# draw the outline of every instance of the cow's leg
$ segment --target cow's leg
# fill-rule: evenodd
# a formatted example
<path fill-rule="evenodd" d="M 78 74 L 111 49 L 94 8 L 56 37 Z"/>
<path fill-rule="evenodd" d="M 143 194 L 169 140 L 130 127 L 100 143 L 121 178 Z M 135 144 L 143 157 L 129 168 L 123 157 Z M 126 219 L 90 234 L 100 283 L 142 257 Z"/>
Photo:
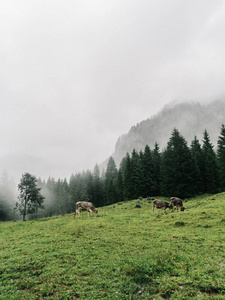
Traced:
<path fill-rule="evenodd" d="M 165 208 L 163 208 L 163 214 L 165 214 Z"/>
<path fill-rule="evenodd" d="M 91 212 L 93 216 L 93 212 L 90 208 L 88 211 L 88 219 Z"/>
<path fill-rule="evenodd" d="M 74 219 L 77 213 L 79 216 L 79 209 L 76 209 L 74 215 Z"/>
<path fill-rule="evenodd" d="M 153 204 L 152 211 L 154 214 L 154 206 Z"/>
<path fill-rule="evenodd" d="M 77 212 L 79 216 L 80 219 L 80 209 L 78 208 Z"/>

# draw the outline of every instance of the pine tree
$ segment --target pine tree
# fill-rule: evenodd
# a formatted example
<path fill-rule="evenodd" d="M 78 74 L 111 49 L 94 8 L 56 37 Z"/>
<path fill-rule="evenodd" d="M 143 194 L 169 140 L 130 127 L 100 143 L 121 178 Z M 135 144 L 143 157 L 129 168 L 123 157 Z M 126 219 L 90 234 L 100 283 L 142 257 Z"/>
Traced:
<path fill-rule="evenodd" d="M 56 183 L 54 178 L 49 177 L 47 181 L 45 186 L 42 187 L 42 192 L 46 199 L 45 204 L 45 216 L 50 217 L 56 214 L 55 208 L 56 206 L 55 201 L 54 188 Z"/>
<path fill-rule="evenodd" d="M 90 197 L 88 193 L 88 188 L 86 184 L 84 182 L 81 187 L 81 196 L 80 201 L 90 202 L 89 201 L 91 200 Z"/>
<path fill-rule="evenodd" d="M 124 189 L 123 191 L 124 187 L 123 182 L 122 172 L 121 168 L 120 168 L 117 174 L 116 183 L 116 187 L 118 200 L 119 202 L 124 200 Z"/>
<path fill-rule="evenodd" d="M 153 194 L 153 176 L 152 172 L 153 170 L 153 166 L 152 155 L 150 147 L 147 145 L 146 144 L 143 155 L 140 152 L 140 157 L 142 172 L 142 179 L 141 177 L 143 184 L 143 196 L 145 197 L 149 196 Z"/>
<path fill-rule="evenodd" d="M 61 181 L 59 178 L 55 185 L 54 190 L 55 197 L 56 203 L 56 213 L 57 215 L 66 213 L 64 211 L 63 195 L 62 190 Z"/>
<path fill-rule="evenodd" d="M 56 215 L 69 213 L 73 211 L 73 207 L 71 207 L 71 204 L 69 191 L 69 187 L 67 182 L 65 178 L 64 180 L 58 179 L 57 183 L 56 181 L 55 183 L 53 191 L 54 195 L 54 206 L 55 206 L 54 210 Z"/>
<path fill-rule="evenodd" d="M 191 154 L 190 150 L 187 145 L 187 143 L 183 137 L 176 128 L 174 129 L 171 137 L 167 145 L 167 147 L 164 151 L 162 157 L 162 168 L 161 172 L 162 176 L 162 180 L 161 187 L 163 195 L 168 196 L 175 196 L 183 198 L 188 197 L 196 193 L 195 178 L 196 171 Z"/>
<path fill-rule="evenodd" d="M 151 191 L 152 189 L 152 194 L 153 196 L 160 195 L 160 186 L 161 170 L 160 172 L 161 166 L 161 154 L 160 152 L 158 143 L 155 143 L 155 146 L 152 152 L 152 164 L 153 164 L 151 172 L 152 180 L 152 186 Z"/>
<path fill-rule="evenodd" d="M 111 156 L 108 161 L 105 175 L 106 186 L 111 179 L 114 180 L 116 178 L 117 174 L 117 169 L 115 161 L 112 156 Z"/>
<path fill-rule="evenodd" d="M 94 203 L 96 207 L 102 206 L 105 204 L 104 193 L 104 187 L 103 182 L 100 176 L 100 173 L 99 166 L 96 164 L 94 168 L 93 175 L 93 203 Z"/>
<path fill-rule="evenodd" d="M 6 221 L 12 219 L 13 219 L 13 208 L 15 204 L 15 202 L 14 202 L 16 198 L 15 193 L 16 195 L 16 189 L 14 184 L 12 180 L 9 180 L 8 175 L 6 171 L 4 171 L 0 179 L 0 221 Z"/>
<path fill-rule="evenodd" d="M 73 206 L 71 204 L 71 200 L 69 190 L 69 186 L 68 182 L 66 178 L 65 177 L 62 183 L 62 186 L 64 198 L 65 212 L 65 213 L 69 213 L 73 212 Z"/>
<path fill-rule="evenodd" d="M 197 192 L 199 193 L 203 193 L 205 189 L 204 187 L 203 178 L 205 170 L 204 166 L 204 162 L 201 144 L 200 143 L 196 136 L 195 136 L 193 141 L 191 142 L 191 146 L 190 148 L 193 159 L 196 166 L 196 180 Z"/>
<path fill-rule="evenodd" d="M 210 141 L 210 138 L 208 133 L 206 129 L 204 132 L 203 139 L 203 145 L 202 149 L 204 164 L 204 169 L 205 171 L 203 175 L 204 184 L 205 192 L 210 193 L 214 193 L 218 192 L 219 181 L 218 176 L 218 169 L 216 155 L 214 151 L 213 146 Z"/>
<path fill-rule="evenodd" d="M 132 199 L 133 185 L 132 180 L 131 159 L 129 153 L 128 154 L 127 152 L 126 157 L 124 157 L 121 163 L 121 169 L 123 178 L 124 188 L 124 199 L 127 200 Z"/>
<path fill-rule="evenodd" d="M 83 199 L 85 198 L 89 200 L 82 200 L 85 201 L 90 201 L 94 203 L 95 206 L 97 204 L 95 203 L 94 202 L 94 197 L 93 199 L 94 191 L 94 179 L 91 171 L 89 170 L 87 170 L 82 172 L 83 183 L 82 186 L 82 192 L 84 196 L 82 197 Z"/>
<path fill-rule="evenodd" d="M 221 191 L 225 191 L 225 127 L 223 123 L 221 127 L 220 136 L 218 137 L 217 146 L 217 151 L 218 165 L 219 175 L 220 187 Z"/>
<path fill-rule="evenodd" d="M 80 173 L 75 174 L 77 175 L 71 175 L 69 183 L 69 189 L 70 193 L 71 201 L 75 209 L 75 206 L 76 202 L 81 201 L 82 189 L 83 183 L 83 179 Z"/>
<path fill-rule="evenodd" d="M 117 193 L 115 183 L 116 182 L 112 179 L 110 179 L 108 183 L 106 188 L 107 204 L 112 204 L 118 202 L 117 197 Z"/>
<path fill-rule="evenodd" d="M 143 196 L 143 174 L 142 172 L 143 170 L 141 166 L 141 162 L 139 154 L 134 150 L 132 151 L 131 158 L 131 173 L 132 191 L 132 199 L 139 198 L 137 197 Z"/>
<path fill-rule="evenodd" d="M 107 166 L 105 177 L 105 188 L 106 198 L 107 204 L 111 204 L 117 202 L 116 197 L 116 184 L 117 170 L 115 162 L 112 156 L 111 156 L 108 161 Z"/>

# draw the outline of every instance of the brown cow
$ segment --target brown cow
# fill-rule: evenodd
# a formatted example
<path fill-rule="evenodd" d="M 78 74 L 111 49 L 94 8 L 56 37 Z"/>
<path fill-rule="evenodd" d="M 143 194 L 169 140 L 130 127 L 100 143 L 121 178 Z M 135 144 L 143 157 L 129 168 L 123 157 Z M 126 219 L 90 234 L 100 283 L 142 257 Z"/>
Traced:
<path fill-rule="evenodd" d="M 83 210 L 87 210 L 88 212 L 88 216 L 89 218 L 89 213 L 90 213 L 94 214 L 92 213 L 98 214 L 98 209 L 94 207 L 94 205 L 90 202 L 81 202 L 81 201 L 76 203 L 76 209 L 74 215 L 74 219 L 76 215 L 76 212 L 79 216 L 80 218 L 80 211 Z"/>
<path fill-rule="evenodd" d="M 171 197 L 170 200 L 170 208 L 172 213 L 174 210 L 174 206 L 176 206 L 177 210 L 177 212 L 179 207 L 180 207 L 180 211 L 184 211 L 185 207 L 184 207 L 181 199 L 176 197 Z"/>
<path fill-rule="evenodd" d="M 158 209 L 162 209 L 161 208 L 163 209 L 163 214 L 165 214 L 166 210 L 166 208 L 169 208 L 169 203 L 165 201 L 161 200 L 159 200 L 155 199 L 154 201 L 153 199 L 153 207 L 152 209 L 154 214 L 154 209 L 155 207 L 158 214 Z"/>

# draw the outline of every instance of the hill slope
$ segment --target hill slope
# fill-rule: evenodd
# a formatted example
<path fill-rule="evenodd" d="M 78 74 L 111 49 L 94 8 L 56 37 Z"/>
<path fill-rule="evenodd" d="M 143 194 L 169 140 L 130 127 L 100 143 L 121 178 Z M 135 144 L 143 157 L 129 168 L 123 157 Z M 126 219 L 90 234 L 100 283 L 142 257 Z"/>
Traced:
<path fill-rule="evenodd" d="M 189 143 L 193 140 L 195 135 L 201 141 L 203 137 L 203 133 L 205 129 L 208 131 L 212 143 L 216 145 L 218 137 L 220 133 L 221 126 L 225 121 L 225 101 L 215 101 L 207 105 L 201 105 L 198 103 L 184 103 L 173 105 L 168 105 L 164 107 L 160 113 L 132 127 L 128 133 L 120 136 L 115 146 L 115 150 L 112 156 L 113 156 L 118 166 L 122 159 L 127 153 L 131 153 L 134 148 L 138 151 L 145 149 L 143 148 L 148 144 L 152 149 L 157 141 L 161 149 L 165 147 L 171 135 L 173 129 L 177 128 Z"/>
<path fill-rule="evenodd" d="M 0 243 L 1 247 L 0 258 L 0 299 L 120 299 L 197 299 L 225 299 L 225 255 L 224 238 L 225 206 L 224 193 L 212 196 L 206 195 L 184 202 L 186 210 L 182 212 L 152 214 L 152 203 L 143 199 L 136 208 L 137 200 L 129 201 L 99 209 L 99 217 L 87 218 L 87 212 L 83 212 L 80 219 L 68 215 L 39 220 L 0 223 Z"/>

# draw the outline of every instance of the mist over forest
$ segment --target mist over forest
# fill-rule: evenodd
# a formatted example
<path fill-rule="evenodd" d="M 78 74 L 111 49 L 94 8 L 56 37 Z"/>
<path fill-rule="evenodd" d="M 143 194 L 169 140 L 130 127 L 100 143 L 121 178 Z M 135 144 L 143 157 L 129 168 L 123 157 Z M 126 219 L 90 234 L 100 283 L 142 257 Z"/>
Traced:
<path fill-rule="evenodd" d="M 197 103 L 184 103 L 167 105 L 156 115 L 133 126 L 127 134 L 120 137 L 115 146 L 115 151 L 105 163 L 95 165 L 94 169 L 81 172 L 73 172 L 69 178 L 55 178 L 50 176 L 46 179 L 39 176 L 33 172 L 31 172 L 37 179 L 38 184 L 45 199 L 44 206 L 46 208 L 29 217 L 44 217 L 74 212 L 76 201 L 92 201 L 97 206 L 102 206 L 133 198 L 163 195 L 169 195 L 169 190 L 160 170 L 166 170 L 162 160 L 166 155 L 171 140 L 175 135 L 180 140 L 182 152 L 186 161 L 190 160 L 190 165 L 196 164 L 196 169 L 185 171 L 197 184 L 188 183 L 192 190 L 185 188 L 185 192 L 174 187 L 170 192 L 176 192 L 176 196 L 186 197 L 205 192 L 213 193 L 225 190 L 223 157 L 224 153 L 219 154 L 218 149 L 219 135 L 223 144 L 223 129 L 225 110 L 225 101 L 215 101 L 204 106 Z M 35 166 L 40 166 L 38 160 L 34 160 L 30 157 L 23 163 L 19 156 L 15 156 L 13 161 L 16 173 L 13 173 L 13 169 L 8 170 L 2 168 L 2 174 L 0 178 L 0 220 L 4 221 L 21 218 L 14 208 L 18 197 L 17 182 L 13 175 L 21 177 L 23 173 L 28 172 Z M 208 167 L 214 178 L 207 178 L 205 171 Z M 127 179 L 132 177 L 136 179 L 132 183 Z M 195 178 L 193 171 L 198 174 L 200 178 Z M 141 174 L 139 179 L 137 180 L 137 174 Z M 210 161 L 210 166 L 205 162 Z M 209 191 L 206 186 L 211 186 Z M 222 149 L 225 145 L 221 144 Z M 179 181 L 178 178 L 175 187 Z"/>
<path fill-rule="evenodd" d="M 206 104 L 201 104 L 197 102 L 190 102 L 176 103 L 176 102 L 165 105 L 160 112 L 149 118 L 131 127 L 128 133 L 121 135 L 116 142 L 114 153 L 112 155 L 117 165 L 119 166 L 120 162 L 127 152 L 131 153 L 134 148 L 138 151 L 143 150 L 146 145 L 149 145 L 152 149 L 157 141 L 161 150 L 166 146 L 166 145 L 173 129 L 177 128 L 190 145 L 190 143 L 195 135 L 201 142 L 203 137 L 203 133 L 206 128 L 210 136 L 212 144 L 216 147 L 217 140 L 220 130 L 221 124 L 225 122 L 225 100 L 216 100 Z M 101 165 L 102 168 L 106 168 L 107 160 Z"/>

